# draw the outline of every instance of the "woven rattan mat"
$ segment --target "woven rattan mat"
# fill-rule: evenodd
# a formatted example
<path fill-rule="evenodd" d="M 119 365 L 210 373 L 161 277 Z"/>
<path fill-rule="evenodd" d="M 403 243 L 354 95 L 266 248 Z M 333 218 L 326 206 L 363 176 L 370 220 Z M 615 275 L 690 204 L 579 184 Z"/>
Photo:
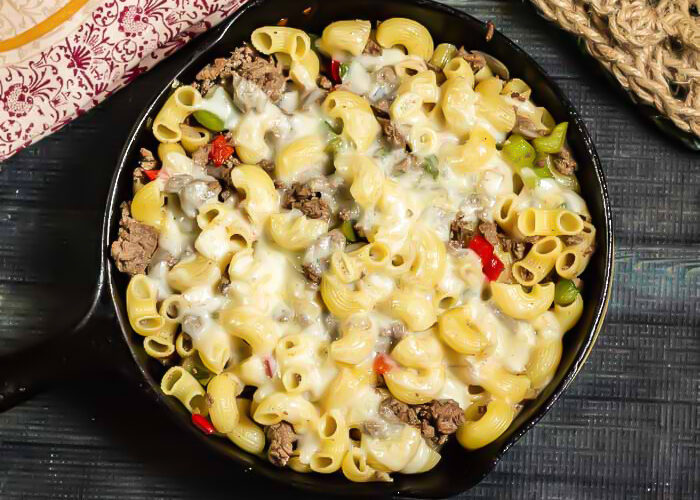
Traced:
<path fill-rule="evenodd" d="M 545 16 L 566 30 L 582 38 L 589 53 L 605 67 L 627 92 L 631 92 L 637 100 L 655 107 L 681 130 L 700 138 L 700 19 L 698 15 L 700 0 L 531 0 Z"/>

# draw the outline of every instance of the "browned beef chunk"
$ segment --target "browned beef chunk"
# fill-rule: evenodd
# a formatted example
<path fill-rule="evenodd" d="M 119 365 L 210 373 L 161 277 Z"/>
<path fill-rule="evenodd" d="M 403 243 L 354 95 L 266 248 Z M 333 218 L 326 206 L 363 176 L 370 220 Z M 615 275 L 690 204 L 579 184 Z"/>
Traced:
<path fill-rule="evenodd" d="M 142 187 L 150 182 L 149 177 L 144 173 L 148 170 L 158 169 L 159 163 L 158 161 L 154 156 L 151 151 L 145 148 L 140 148 L 140 159 L 138 162 L 139 166 L 135 168 L 132 174 L 133 178 L 133 189 L 135 193 L 137 191 Z"/>
<path fill-rule="evenodd" d="M 481 222 L 478 227 L 479 231 L 489 243 L 495 247 L 500 244 L 498 236 L 498 227 L 495 223 L 491 222 Z"/>
<path fill-rule="evenodd" d="M 480 70 L 486 65 L 486 61 L 483 55 L 465 50 L 464 47 L 460 47 L 457 53 L 457 56 L 461 57 L 467 61 L 470 65 L 474 73 L 476 73 Z"/>
<path fill-rule="evenodd" d="M 533 139 L 539 136 L 548 135 L 549 130 L 541 124 L 537 124 L 527 116 L 520 113 L 516 109 L 516 123 L 513 132 L 519 134 L 528 139 Z"/>
<path fill-rule="evenodd" d="M 376 438 L 387 438 L 387 424 L 379 420 L 367 420 L 362 423 L 362 427 L 361 429 L 363 433 Z"/>
<path fill-rule="evenodd" d="M 158 160 L 156 159 L 151 151 L 145 148 L 141 148 L 140 151 L 141 158 L 139 162 L 140 167 L 145 170 L 150 170 L 158 167 Z"/>
<path fill-rule="evenodd" d="M 581 245 L 587 239 L 581 234 L 576 234 L 574 235 L 568 235 L 562 236 L 563 243 L 567 246 L 572 246 Z M 591 244 L 586 247 L 582 253 L 584 257 L 591 255 L 595 250 L 595 240 Z"/>
<path fill-rule="evenodd" d="M 397 342 L 403 338 L 404 338 L 407 332 L 404 323 L 397 321 L 392 323 L 388 326 L 381 329 L 379 333 L 381 336 L 390 338 L 393 342 Z"/>
<path fill-rule="evenodd" d="M 192 159 L 195 164 L 201 167 L 207 166 L 209 162 L 209 157 L 211 149 L 211 145 L 207 144 L 207 145 L 202 146 L 195 151 L 192 155 Z"/>
<path fill-rule="evenodd" d="M 409 405 L 389 396 L 380 403 L 379 415 L 388 420 L 399 420 L 420 430 L 423 436 L 431 441 L 436 445 L 442 445 L 447 439 L 449 435 L 455 432 L 464 421 L 464 413 L 456 401 L 451 399 L 435 400 L 425 404 Z"/>
<path fill-rule="evenodd" d="M 305 277 L 308 283 L 314 287 L 318 287 L 320 285 L 321 281 L 322 270 L 319 263 L 313 261 L 313 263 L 302 264 L 302 270 Z"/>
<path fill-rule="evenodd" d="M 363 54 L 367 54 L 375 56 L 382 54 L 382 49 L 380 45 L 376 41 L 371 38 L 369 38 L 365 47 L 364 46 Z"/>
<path fill-rule="evenodd" d="M 554 168 L 560 173 L 564 175 L 571 175 L 575 172 L 577 168 L 577 164 L 572 155 L 570 149 L 566 146 L 564 146 L 561 151 L 553 156 L 553 160 Z"/>
<path fill-rule="evenodd" d="M 112 243 L 111 254 L 119 271 L 132 275 L 144 273 L 157 247 L 158 241 L 158 231 L 152 227 L 137 221 L 130 216 L 130 205 L 125 201 L 120 207 L 122 212 L 117 240 Z"/>
<path fill-rule="evenodd" d="M 508 240 L 512 242 L 512 247 L 510 250 L 513 256 L 514 260 L 519 260 L 523 259 L 525 255 L 526 247 L 525 243 Z"/>
<path fill-rule="evenodd" d="M 512 92 L 510 96 L 512 98 L 519 101 L 523 102 L 527 100 L 527 97 L 517 92 Z"/>
<path fill-rule="evenodd" d="M 456 432 L 459 426 L 463 424 L 465 419 L 464 412 L 459 406 L 457 402 L 451 399 L 445 399 L 441 400 L 434 400 L 429 403 L 420 406 L 418 413 L 419 418 L 427 420 L 434 428 L 436 434 L 448 435 Z"/>
<path fill-rule="evenodd" d="M 576 234 L 572 235 L 565 235 L 561 236 L 562 242 L 567 246 L 574 246 L 579 245 L 585 241 L 584 235 L 580 234 Z"/>
<path fill-rule="evenodd" d="M 469 243 L 473 237 L 476 230 L 476 222 L 466 220 L 463 214 L 460 211 L 450 225 L 450 245 L 456 248 L 467 248 Z"/>
<path fill-rule="evenodd" d="M 283 208 L 292 209 L 297 208 L 308 217 L 312 219 L 321 219 L 328 220 L 330 217 L 330 210 L 326 201 L 321 198 L 321 193 L 313 190 L 306 184 L 294 183 L 291 188 L 285 191 L 282 204 Z"/>
<path fill-rule="evenodd" d="M 285 421 L 282 421 L 277 424 L 270 425 L 266 429 L 266 435 L 269 442 L 268 454 L 268 460 L 274 465 L 280 467 L 285 467 L 295 448 L 293 446 L 298 438 L 293 429 L 292 425 Z"/>
<path fill-rule="evenodd" d="M 418 158 L 412 154 L 408 154 L 402 161 L 395 165 L 393 169 L 395 175 L 405 173 L 416 168 L 421 164 Z"/>
<path fill-rule="evenodd" d="M 280 98 L 285 88 L 287 78 L 283 73 L 281 66 L 264 57 L 247 44 L 235 49 L 229 58 L 219 58 L 201 70 L 195 77 L 199 82 L 200 90 L 204 95 L 217 82 L 224 78 L 229 77 L 235 72 L 245 79 L 256 84 L 275 102 Z"/>
<path fill-rule="evenodd" d="M 380 416 L 387 420 L 391 421 L 397 419 L 402 422 L 415 427 L 420 428 L 420 421 L 417 416 L 413 405 L 409 405 L 389 396 L 381 402 L 378 411 Z"/>
<path fill-rule="evenodd" d="M 239 72 L 242 77 L 258 85 L 273 102 L 277 102 L 280 98 L 285 89 L 286 85 L 287 77 L 283 74 L 281 66 L 276 65 L 264 58 L 258 57 L 251 63 L 242 65 Z"/>
<path fill-rule="evenodd" d="M 392 148 L 405 149 L 407 144 L 406 139 L 393 122 L 387 119 L 383 118 L 377 118 L 377 120 L 380 124 L 382 128 L 385 138 L 388 143 Z"/>

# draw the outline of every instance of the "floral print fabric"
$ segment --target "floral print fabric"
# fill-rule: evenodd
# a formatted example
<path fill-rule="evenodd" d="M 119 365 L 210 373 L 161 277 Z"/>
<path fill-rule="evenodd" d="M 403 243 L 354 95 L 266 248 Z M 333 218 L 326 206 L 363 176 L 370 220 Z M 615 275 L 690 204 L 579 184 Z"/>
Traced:
<path fill-rule="evenodd" d="M 19 52 L 0 58 L 0 160 L 4 160 L 21 149 L 57 130 L 77 116 L 87 111 L 179 49 L 192 39 L 224 19 L 240 7 L 247 0 L 103 0 L 98 2 L 88 2 L 86 8 L 92 7 L 91 12 L 82 12 L 83 22 L 61 39 L 55 41 L 55 32 L 41 38 L 52 42 L 41 49 L 23 53 L 27 57 L 17 62 Z"/>

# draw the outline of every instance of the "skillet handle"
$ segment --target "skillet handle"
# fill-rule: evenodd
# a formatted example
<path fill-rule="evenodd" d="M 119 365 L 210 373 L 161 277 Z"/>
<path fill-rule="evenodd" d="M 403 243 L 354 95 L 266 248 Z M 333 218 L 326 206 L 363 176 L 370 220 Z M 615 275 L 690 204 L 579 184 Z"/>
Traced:
<path fill-rule="evenodd" d="M 115 330 L 114 322 L 101 300 L 104 287 L 101 275 L 90 309 L 81 320 L 67 332 L 58 333 L 36 344 L 18 352 L 0 356 L 0 412 L 6 411 L 35 395 L 50 384 L 64 381 L 79 373 L 84 373 L 92 368 L 99 370 L 104 364 L 99 361 L 112 346 L 114 337 L 111 332 Z"/>

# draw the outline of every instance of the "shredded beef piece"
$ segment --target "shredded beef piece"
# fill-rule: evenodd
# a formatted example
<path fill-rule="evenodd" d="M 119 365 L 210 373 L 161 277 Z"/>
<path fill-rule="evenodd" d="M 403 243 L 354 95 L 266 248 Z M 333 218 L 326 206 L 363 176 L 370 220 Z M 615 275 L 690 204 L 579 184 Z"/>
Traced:
<path fill-rule="evenodd" d="M 242 65 L 239 72 L 242 77 L 258 85 L 273 102 L 277 102 L 280 98 L 285 89 L 287 78 L 283 73 L 281 66 L 276 65 L 262 57 L 259 57 L 250 63 Z"/>
<path fill-rule="evenodd" d="M 457 56 L 461 57 L 467 61 L 470 65 L 474 73 L 476 73 L 480 70 L 486 65 L 486 61 L 483 55 L 465 50 L 464 47 L 460 47 L 457 53 Z"/>
<path fill-rule="evenodd" d="M 465 419 L 463 410 L 459 406 L 457 402 L 451 399 L 444 399 L 440 400 L 435 400 L 425 405 L 419 413 L 419 418 L 423 415 L 432 419 L 436 431 L 441 434 L 448 435 L 456 432 L 459 426 L 463 424 Z"/>
<path fill-rule="evenodd" d="M 456 248 L 467 248 L 469 243 L 473 237 L 476 230 L 476 223 L 473 221 L 469 221 L 465 219 L 464 214 L 460 212 L 450 224 L 450 245 Z"/>
<path fill-rule="evenodd" d="M 320 75 L 318 84 L 320 85 L 318 86 L 325 90 L 330 90 L 333 86 L 333 84 L 331 80 L 325 76 L 324 75 Z"/>
<path fill-rule="evenodd" d="M 211 144 L 206 145 L 202 146 L 195 151 L 192 155 L 192 159 L 195 164 L 201 167 L 205 167 L 209 162 L 209 157 L 211 149 Z"/>
<path fill-rule="evenodd" d="M 294 183 L 291 188 L 285 192 L 282 204 L 283 208 L 292 209 L 297 208 L 308 217 L 312 219 L 321 219 L 328 220 L 330 217 L 330 210 L 326 201 L 322 199 L 320 192 L 313 191 L 308 185 L 299 183 Z"/>
<path fill-rule="evenodd" d="M 485 35 L 485 40 L 488 42 L 492 39 L 494 34 L 495 28 L 495 26 L 493 22 L 489 20 L 488 22 L 487 20 L 487 31 Z"/>
<path fill-rule="evenodd" d="M 553 160 L 554 168 L 560 173 L 564 175 L 571 175 L 575 172 L 577 168 L 577 164 L 572 155 L 570 149 L 566 146 L 564 146 L 561 151 L 553 156 Z"/>
<path fill-rule="evenodd" d="M 268 455 L 268 460 L 274 465 L 280 467 L 285 467 L 292 454 L 294 449 L 293 445 L 297 441 L 298 437 L 295 433 L 291 424 L 285 421 L 282 421 L 277 424 L 270 425 L 266 429 L 266 436 L 269 442 Z"/>
<path fill-rule="evenodd" d="M 382 118 L 389 118 L 390 101 L 386 97 L 375 102 L 371 107 L 375 115 Z"/>
<path fill-rule="evenodd" d="M 523 239 L 524 242 L 529 244 L 533 244 L 538 242 L 539 241 L 545 237 L 542 236 L 528 236 Z"/>
<path fill-rule="evenodd" d="M 206 168 L 206 172 L 209 176 L 213 177 L 218 180 L 224 182 L 226 186 L 231 186 L 231 178 L 230 174 L 234 167 L 232 166 L 227 166 L 223 165 L 219 167 L 212 165 L 208 165 Z"/>
<path fill-rule="evenodd" d="M 121 215 L 117 240 L 112 243 L 111 254 L 119 271 L 132 275 L 144 273 L 157 247 L 158 241 L 158 233 L 155 228 L 137 221 L 130 216 L 130 205 L 126 201 L 120 205 Z"/>
<path fill-rule="evenodd" d="M 492 222 L 481 222 L 478 227 L 480 232 L 489 243 L 495 247 L 500 244 L 498 236 L 497 225 Z"/>
<path fill-rule="evenodd" d="M 418 167 L 420 163 L 419 159 L 415 155 L 409 154 L 406 158 L 394 166 L 394 174 L 400 174 L 405 173 Z"/>
<path fill-rule="evenodd" d="M 363 50 L 363 54 L 367 54 L 375 56 L 382 54 L 382 49 L 380 45 L 376 41 L 371 38 L 369 38 L 366 45 Z"/>
<path fill-rule="evenodd" d="M 420 428 L 420 422 L 413 407 L 390 396 L 381 402 L 378 411 L 380 416 L 387 420 L 391 421 L 397 419 L 402 422 L 415 427 Z"/>
<path fill-rule="evenodd" d="M 537 124 L 527 116 L 520 114 L 516 108 L 516 123 L 512 132 L 519 134 L 528 139 L 533 139 L 539 136 L 547 135 L 548 129 L 543 126 Z"/>
<path fill-rule="evenodd" d="M 228 292 L 230 288 L 231 282 L 229 278 L 223 275 L 217 285 L 217 291 L 223 295 L 227 295 Z"/>
<path fill-rule="evenodd" d="M 228 59 L 224 58 L 216 58 L 213 63 L 209 64 L 199 71 L 195 77 L 195 79 L 199 81 L 216 80 L 227 68 Z"/>
<path fill-rule="evenodd" d="M 420 429 L 423 436 L 432 441 L 436 446 L 444 443 L 449 435 L 455 432 L 464 421 L 464 413 L 456 401 L 450 399 L 434 400 L 429 403 L 416 405 L 409 405 L 389 396 L 380 403 L 379 412 L 380 416 L 390 421 L 397 419 L 407 424 Z"/>
<path fill-rule="evenodd" d="M 311 263 L 307 264 L 302 264 L 302 270 L 304 275 L 306 279 L 312 286 L 317 287 L 320 285 L 322 272 L 318 263 Z"/>
<path fill-rule="evenodd" d="M 565 235 L 561 236 L 562 242 L 567 246 L 574 246 L 579 245 L 585 241 L 585 239 L 582 234 L 576 234 L 572 235 Z"/>
<path fill-rule="evenodd" d="M 563 243 L 567 246 L 573 246 L 580 245 L 585 242 L 586 238 L 581 234 L 577 234 L 573 235 L 566 235 L 561 237 Z M 583 250 L 582 255 L 585 257 L 591 255 L 595 250 L 595 241 L 593 241 Z"/>
<path fill-rule="evenodd" d="M 244 45 L 235 49 L 229 58 L 219 58 L 201 70 L 195 77 L 200 82 L 200 90 L 204 95 L 219 80 L 230 76 L 235 72 L 245 79 L 256 84 L 275 102 L 280 98 L 285 88 L 287 77 L 283 74 L 281 66 L 262 56 L 250 46 Z"/>
<path fill-rule="evenodd" d="M 517 92 L 513 92 L 512 94 L 511 92 L 511 98 L 512 98 L 519 101 L 524 102 L 528 99 L 523 95 Z"/>
<path fill-rule="evenodd" d="M 187 174 L 178 174 L 170 177 L 165 183 L 164 192 L 169 193 L 178 193 L 186 185 L 193 181 L 193 177 Z"/>
<path fill-rule="evenodd" d="M 386 425 L 380 421 L 376 420 L 367 420 L 362 423 L 362 432 L 372 437 L 379 438 L 385 438 L 387 434 L 387 430 Z"/>
<path fill-rule="evenodd" d="M 392 342 L 396 342 L 404 338 L 407 332 L 404 323 L 397 321 L 390 325 L 381 329 L 379 333 L 381 337 L 382 336 L 390 338 Z"/>
<path fill-rule="evenodd" d="M 381 118 L 377 118 L 377 120 L 380 124 L 382 128 L 385 138 L 389 144 L 392 148 L 405 149 L 407 144 L 406 138 L 402 134 L 394 123 L 387 119 Z"/>
<path fill-rule="evenodd" d="M 525 254 L 526 247 L 524 243 L 522 242 L 513 242 L 512 249 L 511 247 L 511 252 L 515 260 L 520 260 L 524 258 Z"/>
<path fill-rule="evenodd" d="M 145 170 L 150 170 L 158 167 L 158 160 L 156 159 L 151 151 L 145 148 L 141 148 L 140 151 L 141 158 L 139 162 L 140 167 Z"/>

